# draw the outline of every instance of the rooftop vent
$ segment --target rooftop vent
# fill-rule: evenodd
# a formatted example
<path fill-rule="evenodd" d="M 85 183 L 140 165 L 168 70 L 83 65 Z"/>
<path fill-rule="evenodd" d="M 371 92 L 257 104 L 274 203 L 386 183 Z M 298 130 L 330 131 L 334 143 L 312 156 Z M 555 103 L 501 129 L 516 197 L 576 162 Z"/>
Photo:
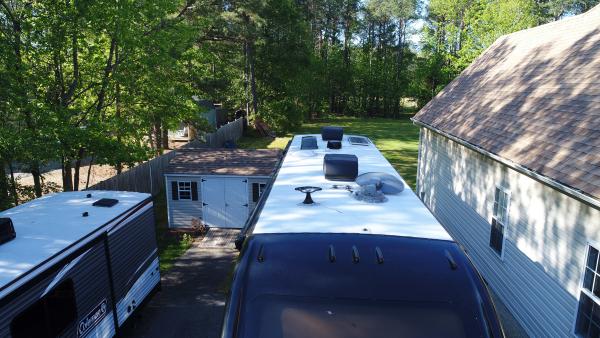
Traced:
<path fill-rule="evenodd" d="M 303 187 L 299 187 L 295 188 L 295 190 L 306 194 L 304 201 L 301 203 L 310 205 L 315 203 L 311 197 L 311 193 L 312 193 L 323 190 L 319 187 L 305 186 L 301 186 Z"/>
<path fill-rule="evenodd" d="M 315 136 L 303 136 L 301 142 L 301 150 L 307 150 L 318 149 L 317 140 Z"/>
<path fill-rule="evenodd" d="M 334 140 L 341 141 L 343 137 L 343 129 L 342 127 L 330 126 L 324 126 L 326 127 L 322 127 L 321 132 L 322 140 L 325 141 Z"/>
<path fill-rule="evenodd" d="M 11 219 L 9 218 L 0 218 L 0 245 L 10 241 L 16 237 L 16 233 Z"/>
<path fill-rule="evenodd" d="M 324 158 L 323 167 L 323 171 L 326 179 L 330 180 L 345 181 L 353 181 L 356 179 L 358 172 L 358 159 L 355 155 L 347 154 L 326 154 Z"/>
<path fill-rule="evenodd" d="M 327 148 L 330 149 L 340 149 L 342 148 L 342 144 L 341 141 L 331 140 L 327 142 Z"/>
<path fill-rule="evenodd" d="M 103 198 L 96 201 L 92 204 L 93 206 L 102 207 L 111 207 L 115 205 L 119 202 L 117 199 Z"/>
<path fill-rule="evenodd" d="M 390 174 L 379 172 L 369 172 L 360 175 L 356 179 L 356 183 L 361 186 L 371 185 L 375 185 L 382 193 L 387 194 L 398 194 L 404 190 L 404 184 L 401 180 L 394 176 Z"/>
<path fill-rule="evenodd" d="M 366 137 L 362 137 L 352 136 L 348 138 L 348 141 L 353 145 L 361 145 L 365 146 L 369 145 L 370 142 L 369 141 Z"/>

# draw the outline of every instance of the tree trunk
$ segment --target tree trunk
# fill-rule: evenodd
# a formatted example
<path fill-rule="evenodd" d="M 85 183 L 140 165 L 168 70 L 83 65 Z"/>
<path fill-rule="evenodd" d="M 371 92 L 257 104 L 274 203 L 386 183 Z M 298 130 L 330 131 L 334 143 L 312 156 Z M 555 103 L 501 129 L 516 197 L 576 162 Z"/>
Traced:
<path fill-rule="evenodd" d="M 161 139 L 162 143 L 162 149 L 164 150 L 168 150 L 169 148 L 169 147 L 168 128 L 164 122 L 162 124 L 162 135 Z"/>
<path fill-rule="evenodd" d="M 19 204 L 19 200 L 18 196 L 16 178 L 15 180 L 14 172 L 13 168 L 12 163 L 9 163 L 10 174 L 11 182 L 11 190 L 14 203 L 15 206 Z"/>
<path fill-rule="evenodd" d="M 7 177 L 5 166 L 5 161 L 3 160 L 1 161 L 0 162 L 0 210 L 4 210 L 6 208 L 10 207 L 11 203 L 9 199 L 9 190 L 10 188 L 9 183 Z"/>
<path fill-rule="evenodd" d="M 35 161 L 30 165 L 30 172 L 32 175 L 34 183 L 34 190 L 36 197 L 41 197 L 42 195 L 41 173 L 40 170 L 39 162 Z"/>
<path fill-rule="evenodd" d="M 80 148 L 78 152 L 77 160 L 76 160 L 75 164 L 73 180 L 73 189 L 76 191 L 80 190 L 79 189 L 80 177 L 80 173 L 81 163 L 82 159 L 85 154 L 84 148 Z"/>
<path fill-rule="evenodd" d="M 26 127 L 35 135 L 36 133 L 36 127 L 33 121 L 32 114 L 27 105 L 27 92 L 23 84 L 25 83 L 23 73 L 21 48 L 22 44 L 21 33 L 21 23 L 12 15 L 10 15 L 13 24 L 14 42 L 14 48 L 15 62 L 14 66 L 16 71 L 17 82 L 22 85 L 17 86 L 17 90 L 20 102 L 19 105 L 23 113 Z M 38 160 L 31 160 L 30 167 L 30 171 L 33 177 L 34 185 L 34 190 L 36 197 L 42 197 L 41 175 L 39 167 L 40 165 Z"/>
<path fill-rule="evenodd" d="M 93 164 L 94 162 L 94 157 L 92 156 L 90 160 L 90 162 L 88 168 L 86 183 L 85 189 L 88 189 L 89 187 L 90 178 Z M 120 173 L 118 169 L 117 172 L 118 173 Z M 120 169 L 120 166 L 119 167 Z"/>
<path fill-rule="evenodd" d="M 258 112 L 258 101 L 256 81 L 255 72 L 255 67 L 254 46 L 254 42 L 250 41 L 248 44 L 248 52 L 250 72 L 250 82 L 252 101 L 253 115 L 254 113 L 255 117 Z"/>
<path fill-rule="evenodd" d="M 117 120 L 120 124 L 121 122 L 120 120 L 122 115 L 121 112 L 121 90 L 119 81 L 117 80 L 115 84 L 115 113 Z M 115 45 L 115 60 L 114 75 L 116 76 L 118 70 L 118 66 L 120 62 L 119 46 Z M 122 163 L 119 161 L 116 162 L 115 169 L 117 174 L 120 174 L 122 171 Z M 121 135 L 121 131 L 117 128 L 116 133 L 117 143 L 121 144 L 122 139 Z M 86 183 L 86 190 L 89 183 L 89 178 L 92 164 L 90 161 L 90 167 L 88 171 L 88 175 Z"/>
<path fill-rule="evenodd" d="M 156 120 L 154 124 L 154 131 L 153 129 L 154 135 L 154 148 L 156 152 L 157 155 L 161 155 L 162 151 L 161 147 L 162 143 L 161 138 L 162 140 L 161 124 L 160 120 Z"/>
<path fill-rule="evenodd" d="M 72 164 L 70 159 L 63 159 L 62 168 L 63 166 L 63 191 L 73 191 L 72 169 Z"/>

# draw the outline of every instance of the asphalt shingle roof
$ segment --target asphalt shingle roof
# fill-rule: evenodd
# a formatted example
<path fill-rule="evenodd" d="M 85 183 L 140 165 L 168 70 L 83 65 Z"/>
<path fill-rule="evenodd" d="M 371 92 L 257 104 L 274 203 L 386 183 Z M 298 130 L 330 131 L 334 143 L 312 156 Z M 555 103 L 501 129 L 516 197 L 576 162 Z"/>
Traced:
<path fill-rule="evenodd" d="M 431 101 L 415 115 L 414 120 L 440 130 L 591 196 L 600 200 L 600 5 L 583 14 L 501 37 Z"/>
<path fill-rule="evenodd" d="M 260 149 L 256 150 L 242 149 L 225 149 L 194 148 L 178 150 L 176 156 L 170 161 L 165 174 L 218 175 L 251 176 L 271 176 L 275 171 L 282 154 L 281 150 L 271 149 Z"/>

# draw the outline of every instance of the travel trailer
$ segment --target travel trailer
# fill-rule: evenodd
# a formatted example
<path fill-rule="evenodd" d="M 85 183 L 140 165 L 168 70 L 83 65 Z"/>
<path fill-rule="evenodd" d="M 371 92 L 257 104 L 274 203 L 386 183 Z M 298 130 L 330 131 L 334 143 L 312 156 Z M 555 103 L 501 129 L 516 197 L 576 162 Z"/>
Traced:
<path fill-rule="evenodd" d="M 293 138 L 273 181 L 266 190 L 236 243 L 242 252 L 236 268 L 226 309 L 222 331 L 222 338 L 242 337 L 285 338 L 300 337 L 370 337 L 505 337 L 486 285 L 461 248 L 438 222 L 368 138 L 354 135 L 344 135 L 342 129 L 327 127 L 318 135 L 298 135 Z"/>
<path fill-rule="evenodd" d="M 150 195 L 130 192 L 91 191 L 61 193 L 45 196 L 0 213 L 0 319 L 0 336 L 16 338 L 30 337 L 113 337 L 132 314 L 160 285 L 160 278 L 154 224 L 153 204 Z"/>

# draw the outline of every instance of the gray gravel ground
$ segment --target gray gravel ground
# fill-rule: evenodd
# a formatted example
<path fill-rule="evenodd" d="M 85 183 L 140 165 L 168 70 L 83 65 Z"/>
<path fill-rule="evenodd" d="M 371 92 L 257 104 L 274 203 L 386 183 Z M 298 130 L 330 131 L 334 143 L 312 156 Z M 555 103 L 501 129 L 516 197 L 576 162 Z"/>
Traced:
<path fill-rule="evenodd" d="M 162 290 L 155 295 L 141 310 L 121 334 L 122 337 L 159 337 L 163 338 L 174 337 L 215 338 L 220 336 L 224 308 L 227 296 L 225 292 L 226 286 L 231 276 L 233 264 L 239 252 L 234 249 L 213 247 L 205 249 L 196 243 L 173 265 L 175 266 L 162 277 Z"/>

